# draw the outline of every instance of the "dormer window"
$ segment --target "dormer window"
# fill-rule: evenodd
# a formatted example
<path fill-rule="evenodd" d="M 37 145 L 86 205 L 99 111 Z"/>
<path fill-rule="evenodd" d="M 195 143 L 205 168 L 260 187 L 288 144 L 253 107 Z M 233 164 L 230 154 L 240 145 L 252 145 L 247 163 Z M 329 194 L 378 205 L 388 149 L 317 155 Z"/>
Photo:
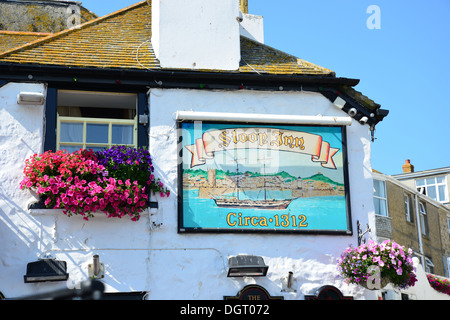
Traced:
<path fill-rule="evenodd" d="M 431 198 L 440 202 L 448 202 L 447 196 L 448 192 L 447 191 L 447 182 L 445 176 L 440 176 L 436 177 L 418 179 L 415 181 L 417 190 L 421 193 Z"/>

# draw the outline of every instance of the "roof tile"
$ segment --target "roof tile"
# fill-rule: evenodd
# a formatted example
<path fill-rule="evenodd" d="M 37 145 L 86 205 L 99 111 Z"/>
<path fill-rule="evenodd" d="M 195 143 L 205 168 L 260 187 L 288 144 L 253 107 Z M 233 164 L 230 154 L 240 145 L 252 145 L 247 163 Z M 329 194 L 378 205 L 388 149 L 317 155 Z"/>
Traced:
<path fill-rule="evenodd" d="M 0 53 L 4 52 L 9 51 L 17 47 L 19 47 L 31 42 L 42 39 L 43 38 L 52 35 L 51 33 L 42 33 L 26 32 L 22 32 L 8 31 L 0 30 Z"/>
<path fill-rule="evenodd" d="M 0 63 L 38 64 L 73 67 L 98 68 L 147 69 L 160 69 L 160 65 L 151 46 L 151 8 L 145 0 L 101 18 L 94 19 L 75 28 L 69 29 L 41 39 L 16 47 L 26 41 L 4 47 L 7 51 L 0 53 Z M 238 72 L 247 73 L 321 75 L 335 76 L 334 72 L 280 51 L 245 37 L 241 37 L 241 63 Z"/>

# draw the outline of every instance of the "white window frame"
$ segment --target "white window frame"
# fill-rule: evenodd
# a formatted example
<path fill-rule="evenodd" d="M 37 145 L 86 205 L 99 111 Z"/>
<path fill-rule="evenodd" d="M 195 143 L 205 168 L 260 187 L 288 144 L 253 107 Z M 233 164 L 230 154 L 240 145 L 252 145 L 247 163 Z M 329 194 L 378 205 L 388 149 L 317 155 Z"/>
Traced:
<path fill-rule="evenodd" d="M 450 217 L 447 216 L 447 225 L 448 231 L 450 234 Z"/>
<path fill-rule="evenodd" d="M 430 273 L 434 273 L 434 267 L 435 267 L 431 259 L 426 257 L 425 258 L 425 272 Z"/>
<path fill-rule="evenodd" d="M 404 194 L 404 200 L 405 210 L 406 220 L 410 222 L 413 222 L 413 209 L 410 204 L 411 204 L 411 197 L 409 194 L 405 193 Z"/>
<path fill-rule="evenodd" d="M 428 222 L 427 217 L 426 206 L 424 202 L 419 201 L 419 213 L 421 226 L 421 230 L 422 234 L 427 236 L 429 235 Z"/>
<path fill-rule="evenodd" d="M 386 181 L 382 180 L 374 179 L 374 184 L 376 180 L 377 181 L 382 183 L 382 186 L 384 191 L 385 197 L 375 195 L 375 186 L 374 189 L 374 193 L 373 195 L 374 201 L 377 200 L 381 202 L 379 203 L 384 203 L 385 212 L 387 213 L 383 214 L 380 213 L 376 212 L 374 213 L 377 215 L 384 216 L 388 217 L 389 216 L 387 196 L 387 192 Z M 376 207 L 374 203 L 375 209 Z"/>
<path fill-rule="evenodd" d="M 416 189 L 421 193 L 433 199 L 442 203 L 448 202 L 449 201 L 448 196 L 447 181 L 447 177 L 445 176 L 436 176 L 432 177 L 426 177 L 418 179 L 415 180 Z M 428 188 L 431 188 L 434 187 L 436 198 L 431 197 L 427 192 Z M 439 193 L 439 187 L 444 187 L 444 198 L 442 199 L 440 198 Z M 437 179 L 439 178 L 443 178 L 443 182 L 438 183 Z M 429 183 L 426 181 L 430 179 L 432 179 L 435 181 L 433 183 Z M 423 184 L 418 185 L 418 181 L 423 181 Z"/>
<path fill-rule="evenodd" d="M 450 256 L 448 256 L 446 257 L 447 269 L 447 277 L 450 277 Z"/>
<path fill-rule="evenodd" d="M 124 146 L 129 146 L 137 148 L 137 117 L 131 120 L 119 119 L 95 118 L 76 117 L 72 117 L 60 116 L 57 113 L 57 150 L 61 150 L 61 143 L 65 146 L 71 146 L 78 147 L 81 149 L 86 149 L 98 147 L 103 148 L 109 148 L 116 145 L 123 145 L 125 144 L 116 144 L 112 143 L 112 125 L 133 125 L 133 144 L 126 144 Z M 61 123 L 74 123 L 83 124 L 83 137 L 82 142 L 61 142 Z M 87 124 L 108 124 L 108 143 L 86 143 L 87 133 Z"/>

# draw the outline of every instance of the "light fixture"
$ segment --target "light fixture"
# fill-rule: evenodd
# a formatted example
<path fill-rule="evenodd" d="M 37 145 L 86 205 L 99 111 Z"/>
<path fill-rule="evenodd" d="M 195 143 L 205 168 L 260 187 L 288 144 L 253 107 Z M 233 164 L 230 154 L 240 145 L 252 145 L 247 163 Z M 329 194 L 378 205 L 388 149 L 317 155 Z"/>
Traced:
<path fill-rule="evenodd" d="M 34 262 L 28 263 L 27 268 L 27 273 L 24 277 L 24 282 L 27 283 L 41 282 L 54 281 L 64 281 L 68 279 L 69 275 L 67 272 L 67 265 L 65 261 L 60 261 L 52 259 L 44 259 Z"/>
<path fill-rule="evenodd" d="M 359 123 L 363 125 L 367 123 L 368 119 L 366 116 L 363 116 L 359 121 Z"/>
<path fill-rule="evenodd" d="M 43 93 L 39 92 L 20 92 L 17 96 L 17 103 L 23 105 L 40 105 L 44 104 L 45 98 Z"/>
<path fill-rule="evenodd" d="M 354 117 L 357 113 L 357 112 L 356 108 L 351 108 L 348 112 L 348 114 L 352 117 Z"/>
<path fill-rule="evenodd" d="M 100 263 L 99 257 L 98 255 L 94 255 L 93 258 L 93 263 L 88 265 L 88 275 L 90 279 L 99 279 L 104 278 L 104 264 L 102 263 Z"/>
<path fill-rule="evenodd" d="M 264 262 L 263 258 L 259 256 L 247 255 L 237 255 L 239 256 L 230 257 L 228 260 L 229 267 L 228 272 L 228 277 L 255 277 L 266 276 L 268 270 L 268 266 Z"/>

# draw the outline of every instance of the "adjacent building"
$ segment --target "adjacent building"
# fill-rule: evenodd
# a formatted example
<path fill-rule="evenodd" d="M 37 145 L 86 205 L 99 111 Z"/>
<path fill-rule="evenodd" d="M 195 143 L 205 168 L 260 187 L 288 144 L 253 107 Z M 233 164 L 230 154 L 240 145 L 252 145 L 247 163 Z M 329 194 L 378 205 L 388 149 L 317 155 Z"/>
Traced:
<path fill-rule="evenodd" d="M 430 198 L 450 208 L 450 167 L 439 168 L 421 171 L 415 171 L 413 166 L 410 160 L 406 160 L 404 165 L 402 166 L 403 172 L 400 174 L 393 175 L 393 177 L 409 187 L 415 189 L 422 194 L 426 195 Z"/>
<path fill-rule="evenodd" d="M 449 277 L 449 251 L 450 247 L 449 237 L 450 231 L 448 222 L 450 218 L 450 210 L 442 204 L 405 185 L 392 177 L 374 171 L 374 197 L 376 224 L 376 235 L 379 240 L 392 239 L 414 250 L 415 255 L 419 257 L 426 272 Z"/>
<path fill-rule="evenodd" d="M 397 242 L 412 249 L 420 261 L 421 265 L 426 273 L 439 276 L 443 279 L 450 277 L 450 211 L 448 207 L 448 189 L 447 184 L 448 168 L 414 172 L 414 167 L 408 159 L 402 167 L 404 173 L 390 176 L 374 171 L 374 196 L 376 237 L 380 241 L 387 239 L 392 239 Z M 419 283 L 417 287 L 402 292 L 403 298 L 417 295 L 423 285 Z M 388 294 L 395 296 L 393 292 Z"/>

